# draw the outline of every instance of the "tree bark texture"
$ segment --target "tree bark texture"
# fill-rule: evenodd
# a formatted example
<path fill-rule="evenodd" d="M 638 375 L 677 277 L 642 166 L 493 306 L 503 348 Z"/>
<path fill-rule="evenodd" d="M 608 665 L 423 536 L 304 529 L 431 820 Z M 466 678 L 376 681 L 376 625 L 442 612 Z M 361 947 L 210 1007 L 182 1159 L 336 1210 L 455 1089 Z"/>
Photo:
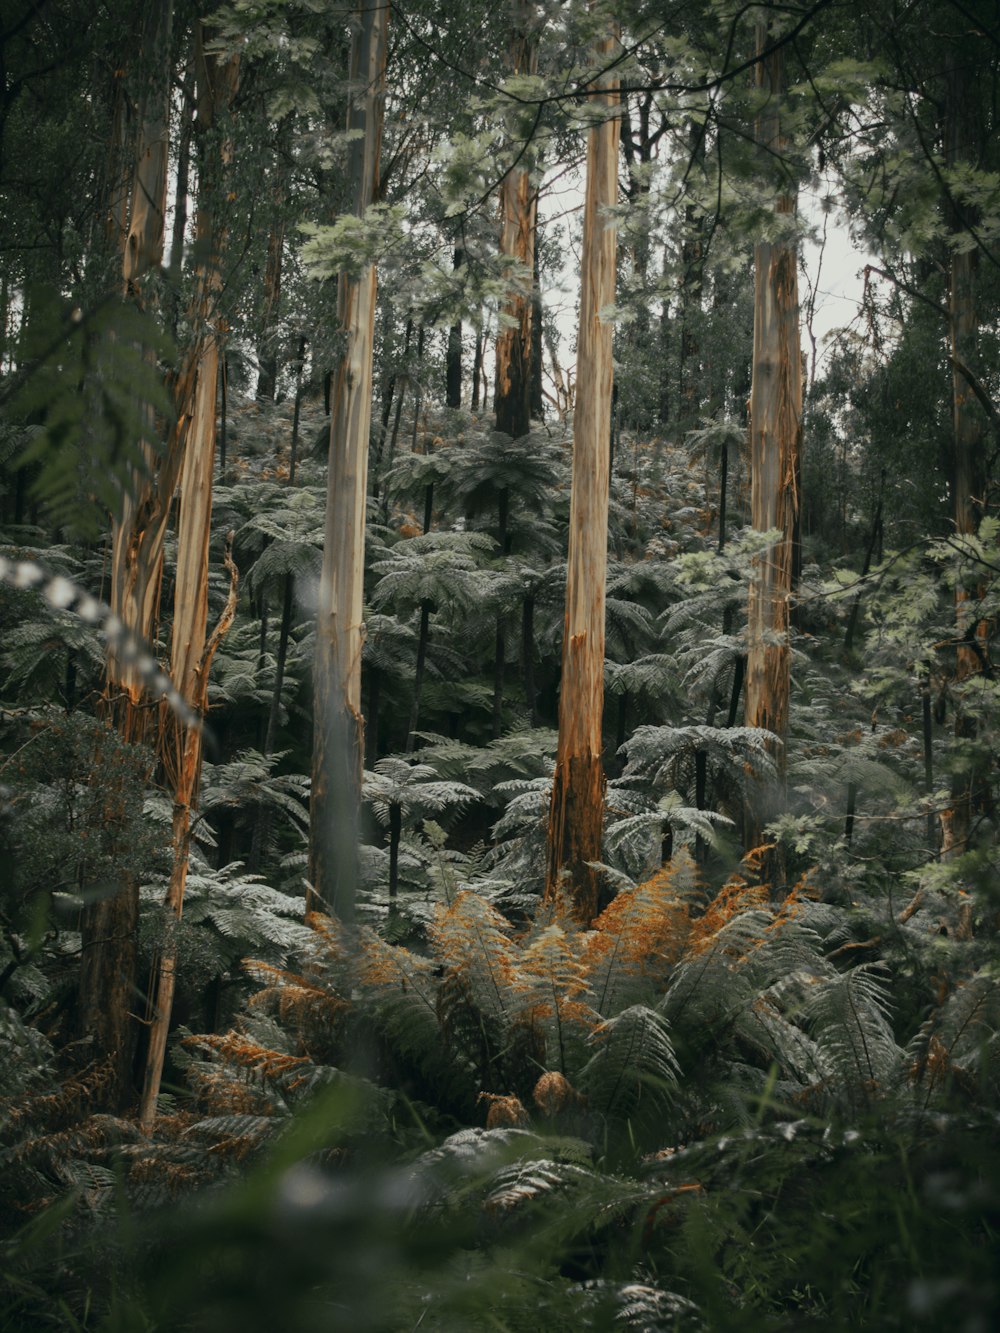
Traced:
<path fill-rule="evenodd" d="M 796 248 L 785 242 L 761 242 L 755 246 L 755 292 L 753 358 L 751 396 L 751 523 L 757 531 L 779 530 L 782 535 L 772 548 L 757 559 L 750 587 L 746 679 L 746 726 L 765 728 L 774 734 L 778 777 L 773 789 L 755 791 L 745 814 L 745 839 L 748 849 L 761 843 L 764 825 L 780 810 L 783 799 L 790 684 L 789 615 L 798 527 L 802 393 Z M 767 97 L 755 127 L 757 143 L 770 155 L 780 158 L 786 143 L 781 127 L 780 100 L 783 84 L 783 51 L 762 55 L 756 67 L 757 86 Z M 782 192 L 775 205 L 778 215 L 795 212 L 795 196 Z M 767 49 L 769 26 L 761 23 L 757 31 L 758 54 Z"/>
<path fill-rule="evenodd" d="M 199 260 L 195 300 L 191 314 L 194 337 L 178 381 L 176 441 L 182 441 L 177 540 L 178 547 L 171 646 L 171 676 L 180 694 L 197 715 L 205 711 L 210 663 L 236 612 L 236 571 L 228 548 L 225 561 L 231 579 L 228 602 L 212 635 L 207 636 L 208 572 L 216 430 L 216 409 L 219 363 L 218 302 L 222 287 L 222 258 L 226 241 L 222 181 L 234 150 L 227 133 L 216 146 L 208 141 L 235 97 L 239 75 L 238 56 L 220 63 L 204 49 L 204 29 L 199 25 L 197 39 L 198 123 L 205 140 L 196 225 Z M 189 862 L 191 811 L 197 804 L 202 754 L 202 726 L 184 723 L 164 705 L 160 709 L 160 755 L 168 784 L 173 790 L 172 869 L 165 902 L 172 923 L 181 918 Z M 172 933 L 164 940 L 154 978 L 148 1052 L 140 1107 L 140 1123 L 148 1133 L 155 1119 L 176 981 L 176 937 Z"/>
<path fill-rule="evenodd" d="M 530 427 L 533 307 L 532 295 L 537 207 L 537 195 L 531 179 L 530 163 L 531 149 L 527 145 L 501 183 L 501 256 L 510 262 L 509 276 L 511 286 L 501 308 L 496 341 L 496 366 L 494 396 L 497 430 L 517 439 L 528 433 Z M 537 35 L 532 29 L 534 5 L 527 0 L 513 0 L 513 30 L 509 58 L 510 71 L 515 75 L 532 74 L 537 70 Z"/>
<path fill-rule="evenodd" d="M 586 924 L 598 913 L 598 876 L 586 863 L 601 859 L 604 781 L 602 748 L 609 467 L 608 433 L 612 395 L 612 326 L 601 319 L 601 312 L 615 301 L 617 231 L 605 213 L 617 203 L 617 159 L 620 129 L 618 79 L 608 75 L 603 82 L 607 119 L 589 130 L 582 253 L 576 396 L 573 423 L 573 457 L 566 602 L 563 638 L 558 747 L 549 822 L 546 894 L 556 893 L 564 870 L 569 874 L 575 911 Z M 617 47 L 616 30 L 598 43 L 597 56 L 602 65 Z"/>
<path fill-rule="evenodd" d="M 361 709 L 361 666 L 363 633 L 363 576 L 368 457 L 372 398 L 376 284 L 376 268 L 371 264 L 357 277 L 345 271 L 339 277 L 339 316 L 345 347 L 337 369 L 331 427 L 324 554 L 320 585 L 314 687 L 314 740 L 307 910 L 324 909 L 346 921 L 353 916 L 357 876 L 357 837 L 364 754 L 364 727 Z M 379 0 L 364 0 L 355 11 L 357 27 L 352 46 L 351 69 L 353 92 L 348 111 L 348 128 L 361 133 L 352 141 L 349 165 L 356 214 L 362 217 L 377 196 L 387 48 L 388 7 Z"/>
<path fill-rule="evenodd" d="M 81 964 L 78 993 L 80 1030 L 92 1037 L 96 1050 L 110 1061 L 110 1076 L 104 1092 L 107 1109 L 123 1110 L 132 1095 L 131 1074 L 137 1031 L 133 1016 L 137 977 L 139 886 L 133 875 L 123 875 L 115 892 L 88 903 L 81 914 Z M 143 277 L 162 262 L 166 208 L 172 0 L 159 0 L 147 9 L 141 50 L 149 78 L 141 106 L 139 135 L 131 187 L 131 211 L 122 252 L 122 276 L 126 295 L 141 305 Z M 140 405 L 147 436 L 142 445 L 148 469 L 124 493 L 121 513 L 112 524 L 111 610 L 135 639 L 147 644 L 152 637 L 159 587 L 169 496 L 164 499 L 155 474 L 154 415 L 149 405 Z M 127 743 L 142 743 L 149 739 L 150 711 L 141 707 L 142 681 L 118 642 L 112 641 L 107 660 L 103 709 Z M 169 454 L 164 460 L 164 484 L 174 488 L 176 459 Z"/>
<path fill-rule="evenodd" d="M 162 263 L 167 193 L 172 0 L 159 0 L 147 9 L 142 50 L 149 79 L 141 110 L 139 139 L 131 190 L 131 212 L 123 252 L 123 282 L 126 295 L 142 305 L 144 276 Z M 179 448 L 170 448 L 157 467 L 152 409 L 144 406 L 142 414 L 147 433 L 143 446 L 146 467 L 123 496 L 122 511 L 112 526 L 110 607 L 125 627 L 138 640 L 147 644 L 152 638 L 158 603 L 164 539 L 170 503 L 177 481 L 181 459 Z M 125 741 L 142 742 L 149 736 L 149 713 L 141 710 L 142 679 L 113 644 L 108 653 L 105 695 L 111 712 Z"/>

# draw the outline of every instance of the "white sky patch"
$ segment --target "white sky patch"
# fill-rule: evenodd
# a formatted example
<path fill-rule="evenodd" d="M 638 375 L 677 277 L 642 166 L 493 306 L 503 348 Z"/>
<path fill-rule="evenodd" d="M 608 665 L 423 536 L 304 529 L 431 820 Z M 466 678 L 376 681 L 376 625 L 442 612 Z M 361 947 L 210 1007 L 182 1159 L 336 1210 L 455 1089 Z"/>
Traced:
<path fill-rule="evenodd" d="M 824 184 L 817 190 L 801 191 L 798 206 L 818 237 L 802 245 L 803 275 L 800 287 L 803 356 L 812 359 L 815 338 L 816 375 L 821 375 L 838 332 L 858 323 L 862 304 L 865 266 L 876 261 L 871 253 L 857 246 L 851 236 L 847 218 L 837 206 L 832 187 Z M 539 220 L 549 237 L 556 233 L 562 261 L 557 271 L 542 272 L 542 294 L 545 316 L 555 330 L 563 369 L 575 374 L 575 347 L 579 286 L 578 218 L 583 206 L 583 178 L 579 168 L 570 174 L 561 166 L 552 186 L 544 185 L 540 197 Z"/>

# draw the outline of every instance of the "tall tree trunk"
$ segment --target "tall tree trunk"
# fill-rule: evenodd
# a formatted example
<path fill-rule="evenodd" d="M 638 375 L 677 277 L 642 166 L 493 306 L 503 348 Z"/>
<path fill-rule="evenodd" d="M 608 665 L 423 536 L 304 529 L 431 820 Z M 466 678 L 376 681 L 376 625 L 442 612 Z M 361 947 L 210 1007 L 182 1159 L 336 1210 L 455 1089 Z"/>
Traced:
<path fill-rule="evenodd" d="M 502 258 L 512 262 L 507 281 L 513 280 L 501 307 L 496 342 L 495 405 L 497 430 L 517 439 L 528 433 L 531 419 L 531 356 L 533 311 L 532 290 L 534 263 L 537 196 L 530 177 L 531 146 L 527 145 L 520 150 L 517 164 L 509 170 L 501 183 L 501 205 L 502 223 L 500 250 Z M 535 5 L 528 0 L 512 0 L 513 33 L 509 53 L 509 70 L 514 75 L 533 74 L 537 68 L 537 34 L 533 29 Z"/>
<path fill-rule="evenodd" d="M 429 618 L 431 610 L 431 603 L 425 600 L 421 602 L 414 684 L 414 692 L 405 750 L 407 754 L 411 754 L 415 748 L 417 727 L 419 723 L 419 716 L 427 647 L 429 642 Z"/>
<path fill-rule="evenodd" d="M 725 547 L 727 536 L 726 527 L 727 521 L 729 446 L 728 442 L 724 442 L 721 449 L 720 466 L 718 532 L 717 553 L 721 555 Z"/>
<path fill-rule="evenodd" d="M 363 629 L 363 578 L 368 455 L 372 397 L 376 275 L 374 263 L 357 275 L 344 270 L 339 277 L 338 309 L 345 344 L 337 370 L 331 427 L 324 554 L 320 585 L 314 687 L 314 739 L 307 911 L 323 907 L 345 921 L 353 918 L 358 869 L 357 833 L 363 769 L 364 725 L 360 706 Z M 361 0 L 355 11 L 357 25 L 351 51 L 351 84 L 355 90 L 348 107 L 347 125 L 356 135 L 350 146 L 349 171 L 356 215 L 362 218 L 378 194 L 389 7 L 379 0 Z"/>
<path fill-rule="evenodd" d="M 179 481 L 178 548 L 171 644 L 171 676 L 180 694 L 197 715 L 205 711 L 211 659 L 235 616 L 237 575 L 227 543 L 226 558 L 231 587 L 224 611 L 210 637 L 207 631 L 209 542 L 211 533 L 212 483 L 215 459 L 217 389 L 220 351 L 217 332 L 221 322 L 218 307 L 222 286 L 222 258 L 226 242 L 224 177 L 232 158 L 232 140 L 227 131 L 216 148 L 206 144 L 200 174 L 196 235 L 200 260 L 191 322 L 195 332 L 178 385 L 176 434 L 185 436 Z M 192 809 L 197 806 L 202 756 L 202 729 L 199 723 L 187 725 L 162 706 L 160 756 L 173 796 L 172 846 L 173 864 L 165 902 L 172 925 L 181 919 L 189 861 Z M 140 1113 L 140 1124 L 148 1132 L 155 1119 L 175 989 L 177 953 L 176 932 L 172 929 L 162 944 L 154 982 L 152 1015 Z M 231 107 L 239 82 L 239 57 L 220 63 L 205 50 L 205 30 L 199 23 L 197 37 L 198 129 L 207 139 Z"/>
<path fill-rule="evenodd" d="M 111 1077 L 104 1091 L 105 1106 L 118 1111 L 134 1096 L 130 1080 L 138 1030 L 131 1016 L 134 1010 L 138 954 L 139 885 L 134 876 L 125 874 L 113 893 L 86 904 L 81 916 L 81 965 L 79 979 L 79 1020 L 82 1031 L 92 1036 L 97 1050 L 111 1061 Z M 122 280 L 127 297 L 142 305 L 145 275 L 162 262 L 166 205 L 172 0 L 159 0 L 147 9 L 141 48 L 149 79 L 141 107 L 139 135 L 131 189 L 132 207 L 122 251 Z M 121 512 L 112 527 L 111 609 L 131 635 L 146 644 L 153 635 L 167 516 L 178 464 L 178 449 L 168 449 L 158 471 L 154 413 L 149 404 L 139 404 L 145 435 L 142 445 L 147 471 L 137 474 L 123 497 Z M 102 710 L 128 743 L 143 743 L 150 738 L 150 712 L 142 703 L 143 681 L 118 643 L 109 649 Z"/>
<path fill-rule="evenodd" d="M 385 474 L 390 471 L 394 462 L 407 386 L 410 378 L 409 351 L 413 328 L 413 318 L 408 316 L 406 324 L 402 360 L 402 372 L 398 369 L 392 374 L 391 385 L 395 395 L 395 410 L 388 452 L 385 458 Z M 392 397 L 392 393 L 388 394 L 389 402 L 383 409 L 383 431 L 381 436 L 377 462 L 378 470 L 372 490 L 373 498 L 379 498 L 383 473 L 382 464 L 384 440 L 384 428 L 388 421 Z M 388 495 L 384 493 L 380 507 L 380 515 L 383 522 L 387 521 L 388 511 Z"/>
<path fill-rule="evenodd" d="M 529 712 L 531 727 L 537 727 L 539 723 L 535 677 L 534 642 L 534 612 L 535 602 L 533 596 L 527 595 L 524 599 L 522 606 L 522 666 L 526 701 Z"/>
<path fill-rule="evenodd" d="M 482 327 L 477 327 L 476 334 L 472 379 L 472 389 L 471 408 L 474 412 L 479 410 L 481 399 L 481 388 L 483 368 L 484 342 L 484 333 Z"/>
<path fill-rule="evenodd" d="M 778 772 L 774 785 L 755 789 L 745 814 L 745 836 L 747 848 L 761 844 L 764 825 L 780 811 L 784 802 L 785 746 L 788 723 L 790 680 L 789 617 L 798 522 L 802 399 L 796 247 L 787 243 L 759 242 L 755 247 L 754 345 L 751 396 L 751 492 L 752 526 L 758 531 L 779 530 L 782 535 L 773 547 L 757 559 L 750 587 L 746 679 L 746 725 L 768 729 L 775 737 L 774 759 Z M 771 162 L 780 161 L 786 145 L 779 111 L 783 85 L 783 48 L 764 55 L 771 37 L 766 21 L 757 26 L 756 84 L 769 97 L 755 126 L 756 140 Z M 785 875 L 777 850 L 764 861 L 765 876 L 778 883 Z M 795 196 L 782 190 L 775 204 L 777 214 L 794 213 Z"/>
<path fill-rule="evenodd" d="M 952 514 L 958 540 L 977 535 L 984 508 L 986 476 L 983 417 L 970 384 L 960 367 L 979 373 L 979 325 L 976 300 L 978 248 L 959 247 L 951 250 L 948 315 L 952 362 L 952 407 L 954 450 L 952 474 Z M 950 169 L 975 164 L 978 125 L 973 94 L 977 82 L 969 77 L 968 54 L 957 39 L 949 43 L 946 54 L 947 79 L 944 134 L 946 164 Z M 969 762 L 964 771 L 956 771 L 951 782 L 951 812 L 942 820 L 946 835 L 942 854 L 959 855 L 968 850 L 976 790 L 983 780 L 982 763 Z M 962 586 L 956 588 L 956 677 L 959 682 L 979 673 L 985 658 L 977 640 L 985 636 L 973 609 L 977 596 Z M 965 233 L 978 221 L 973 209 L 953 200 L 948 221 L 953 234 Z M 977 721 L 963 709 L 959 698 L 955 720 L 955 734 L 960 744 L 974 741 Z"/>
<path fill-rule="evenodd" d="M 410 446 L 411 452 L 418 452 L 417 445 L 422 416 L 424 391 L 423 368 L 423 362 L 426 332 L 426 327 L 422 322 L 418 327 L 416 359 L 417 371 L 415 378 L 415 392 L 414 411 Z"/>
<path fill-rule="evenodd" d="M 462 400 L 462 350 L 463 338 L 461 317 L 449 328 L 446 355 L 446 407 L 453 409 L 460 409 Z M 459 245 L 454 252 L 454 268 L 457 272 L 464 264 L 464 250 Z"/>
<path fill-rule="evenodd" d="M 259 372 L 256 392 L 258 397 L 273 402 L 276 395 L 278 370 L 277 331 L 281 293 L 286 225 L 285 210 L 288 191 L 289 172 L 285 164 L 286 143 L 290 129 L 290 119 L 286 116 L 278 128 L 271 191 L 271 219 L 269 228 L 263 284 L 263 296 L 257 349 Z"/>
<path fill-rule="evenodd" d="M 609 471 L 607 434 L 612 394 L 612 327 L 599 314 L 615 300 L 616 228 L 606 214 L 617 202 L 617 162 L 619 133 L 617 77 L 609 74 L 602 83 L 608 118 L 589 130 L 583 236 L 570 523 L 559 718 L 559 736 L 548 831 L 546 895 L 556 893 L 564 869 L 569 875 L 575 912 L 585 924 L 592 920 L 598 909 L 598 878 L 587 863 L 601 859 L 604 784 L 602 740 Z M 616 29 L 597 44 L 597 59 L 604 64 L 619 42 Z"/>
<path fill-rule="evenodd" d="M 529 409 L 531 420 L 543 422 L 545 413 L 544 404 L 543 363 L 544 335 L 544 315 L 540 283 L 539 250 L 536 237 L 533 258 L 533 274 L 531 340 L 530 354 L 531 366 L 529 390 Z"/>
<path fill-rule="evenodd" d="M 191 150 L 194 122 L 194 100 L 187 75 L 182 81 L 179 105 L 179 123 L 176 133 L 178 144 L 174 192 L 174 203 L 169 266 L 171 312 L 169 324 L 176 339 L 181 312 L 181 287 L 185 242 L 187 229 Z"/>
<path fill-rule="evenodd" d="M 682 245 L 682 276 L 679 301 L 680 311 L 679 365 L 678 372 L 679 404 L 679 420 L 693 427 L 698 418 L 703 380 L 699 359 L 701 354 L 700 332 L 704 270 L 703 224 L 698 209 L 689 202 L 684 209 L 684 239 Z M 699 122 L 693 122 L 689 127 L 690 162 L 692 171 L 704 160 L 705 144 L 705 125 Z"/>

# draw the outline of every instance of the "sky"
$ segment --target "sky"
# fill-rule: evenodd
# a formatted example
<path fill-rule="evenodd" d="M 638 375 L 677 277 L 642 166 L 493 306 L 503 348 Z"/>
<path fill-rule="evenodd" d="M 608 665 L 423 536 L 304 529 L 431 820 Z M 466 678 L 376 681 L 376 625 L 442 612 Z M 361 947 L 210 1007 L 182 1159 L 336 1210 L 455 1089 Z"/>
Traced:
<path fill-rule="evenodd" d="M 836 207 L 824 215 L 821 199 L 827 188 L 799 193 L 799 209 L 817 233 L 817 241 L 806 240 L 802 247 L 802 273 L 799 296 L 803 322 L 802 333 L 803 356 L 813 354 L 806 324 L 810 288 L 817 288 L 811 328 L 816 341 L 818 362 L 817 373 L 822 373 L 824 356 L 828 357 L 835 333 L 859 320 L 864 289 L 864 265 L 875 261 L 869 253 L 857 247 L 851 237 L 846 217 Z M 563 169 L 557 188 L 542 191 L 539 221 L 550 228 L 558 227 L 564 260 L 558 272 L 543 275 L 543 301 L 547 318 L 552 320 L 558 332 L 560 358 L 564 370 L 573 370 L 579 281 L 579 244 L 573 228 L 583 203 L 581 179 L 570 179 Z"/>

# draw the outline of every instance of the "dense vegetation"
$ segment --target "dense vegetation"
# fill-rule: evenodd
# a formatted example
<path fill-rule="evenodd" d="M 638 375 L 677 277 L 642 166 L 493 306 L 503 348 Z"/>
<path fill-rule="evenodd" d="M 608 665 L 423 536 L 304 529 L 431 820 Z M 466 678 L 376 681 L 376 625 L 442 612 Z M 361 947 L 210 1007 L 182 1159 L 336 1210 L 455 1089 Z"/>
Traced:
<path fill-rule="evenodd" d="M 1000 30 L 986 0 L 759 5 L 665 0 L 364 3 L 15 0 L 0 29 L 0 1329 L 925 1329 L 988 1330 L 1000 1320 L 1000 905 L 997 442 L 1000 437 Z M 823 267 L 801 256 L 827 225 L 851 229 L 866 283 L 852 324 L 815 337 Z M 566 285 L 582 292 L 574 351 L 556 307 Z"/>

